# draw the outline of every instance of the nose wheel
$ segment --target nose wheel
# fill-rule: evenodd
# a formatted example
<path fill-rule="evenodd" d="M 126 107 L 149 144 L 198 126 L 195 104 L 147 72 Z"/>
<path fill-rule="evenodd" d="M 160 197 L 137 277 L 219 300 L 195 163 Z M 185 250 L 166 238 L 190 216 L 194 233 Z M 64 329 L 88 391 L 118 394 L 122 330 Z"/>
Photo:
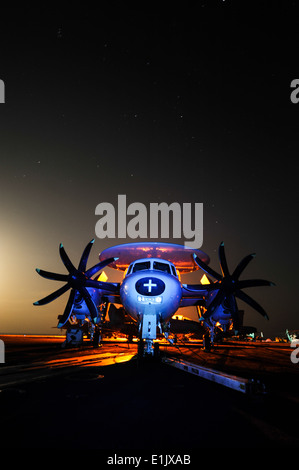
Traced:
<path fill-rule="evenodd" d="M 158 343 L 153 343 L 153 340 L 149 339 L 140 338 L 139 342 L 138 343 L 138 357 L 151 356 L 153 356 L 154 355 L 157 348 L 156 345 Z"/>
<path fill-rule="evenodd" d="M 211 350 L 211 339 L 210 334 L 211 333 L 207 332 L 203 335 L 203 350 L 207 352 L 210 352 Z"/>
<path fill-rule="evenodd" d="M 154 358 L 155 360 L 159 360 L 161 355 L 159 342 L 155 342 L 155 343 L 151 340 L 147 340 L 142 338 L 140 338 L 138 344 L 138 360 L 142 360 L 146 358 Z"/>
<path fill-rule="evenodd" d="M 144 341 L 141 337 L 138 342 L 138 359 L 142 359 L 144 355 Z"/>
<path fill-rule="evenodd" d="M 154 353 L 153 342 L 154 341 L 141 338 L 138 343 L 138 356 L 139 358 L 152 356 Z"/>

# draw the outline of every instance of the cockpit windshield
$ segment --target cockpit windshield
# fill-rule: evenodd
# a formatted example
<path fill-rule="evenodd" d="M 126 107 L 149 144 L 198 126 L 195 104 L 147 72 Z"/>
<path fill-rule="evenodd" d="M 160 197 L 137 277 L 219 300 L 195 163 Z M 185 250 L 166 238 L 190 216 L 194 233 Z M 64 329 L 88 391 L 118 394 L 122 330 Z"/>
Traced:
<path fill-rule="evenodd" d="M 167 264 L 162 262 L 154 261 L 153 264 L 153 269 L 169 273 L 170 275 L 170 268 L 169 264 Z"/>
<path fill-rule="evenodd" d="M 161 271 L 165 273 L 171 274 L 177 277 L 177 275 L 175 267 L 170 263 L 165 262 L 156 260 L 142 260 L 144 261 L 139 261 L 131 264 L 128 269 L 126 275 L 140 271 L 150 270 L 154 270 Z"/>
<path fill-rule="evenodd" d="M 133 272 L 141 271 L 142 270 L 146 270 L 150 269 L 150 261 L 144 261 L 146 262 L 141 262 L 135 263 L 133 268 Z"/>

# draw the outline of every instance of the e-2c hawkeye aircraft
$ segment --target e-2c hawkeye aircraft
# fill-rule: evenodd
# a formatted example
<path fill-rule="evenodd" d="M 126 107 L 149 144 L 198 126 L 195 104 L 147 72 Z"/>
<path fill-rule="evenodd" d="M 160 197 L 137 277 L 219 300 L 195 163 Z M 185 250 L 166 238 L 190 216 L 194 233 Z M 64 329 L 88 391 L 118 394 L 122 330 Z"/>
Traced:
<path fill-rule="evenodd" d="M 199 320 L 207 332 L 205 336 L 206 344 L 211 345 L 215 339 L 216 326 L 220 325 L 224 332 L 232 325 L 238 330 L 238 310 L 236 298 L 240 299 L 249 305 L 268 320 L 267 312 L 242 289 L 251 287 L 275 285 L 271 282 L 262 279 L 240 280 L 239 278 L 245 268 L 255 255 L 251 254 L 243 258 L 231 274 L 228 268 L 223 242 L 219 245 L 220 274 L 208 266 L 209 256 L 202 251 L 171 243 L 130 243 L 110 247 L 101 252 L 99 256 L 100 262 L 87 270 L 87 262 L 94 240 L 91 240 L 84 250 L 77 268 L 73 265 L 61 243 L 59 248 L 60 256 L 69 274 L 59 274 L 37 269 L 38 274 L 47 279 L 66 282 L 65 285 L 46 297 L 34 303 L 34 305 L 44 305 L 54 300 L 69 290 L 70 294 L 63 314 L 59 316 L 58 328 L 62 328 L 69 324 L 89 325 L 91 329 L 101 328 L 105 320 L 105 314 L 109 304 L 120 304 L 137 325 L 140 355 L 156 355 L 158 343 L 154 341 L 159 331 L 170 341 L 169 335 L 171 319 L 178 309 L 189 306 L 196 306 L 199 313 Z M 93 277 L 107 266 L 124 272 L 123 282 L 115 283 L 97 279 Z M 181 274 L 202 269 L 210 281 L 206 284 L 185 284 L 181 282 Z"/>

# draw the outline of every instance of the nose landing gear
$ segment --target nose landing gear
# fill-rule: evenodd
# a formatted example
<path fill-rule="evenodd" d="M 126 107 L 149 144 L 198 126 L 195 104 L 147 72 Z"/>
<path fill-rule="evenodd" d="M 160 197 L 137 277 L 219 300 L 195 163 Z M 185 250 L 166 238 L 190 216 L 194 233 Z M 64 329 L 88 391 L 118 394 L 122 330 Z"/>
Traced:
<path fill-rule="evenodd" d="M 140 319 L 139 330 L 140 335 L 140 339 L 138 345 L 138 359 L 149 357 L 153 357 L 156 359 L 160 357 L 159 343 L 155 342 L 157 331 L 157 315 L 149 312 L 143 315 L 142 319 Z"/>

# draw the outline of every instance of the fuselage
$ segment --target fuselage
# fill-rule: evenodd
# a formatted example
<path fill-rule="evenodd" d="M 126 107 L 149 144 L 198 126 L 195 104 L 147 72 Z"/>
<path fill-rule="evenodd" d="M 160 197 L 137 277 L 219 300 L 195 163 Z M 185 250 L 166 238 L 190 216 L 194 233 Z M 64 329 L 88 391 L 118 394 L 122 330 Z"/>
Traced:
<path fill-rule="evenodd" d="M 168 261 L 158 258 L 144 258 L 131 263 L 122 282 L 120 289 L 120 296 L 122 304 L 129 315 L 136 320 L 140 319 L 148 313 L 154 314 L 159 320 L 167 323 L 179 307 L 182 295 L 182 287 L 174 265 Z"/>

